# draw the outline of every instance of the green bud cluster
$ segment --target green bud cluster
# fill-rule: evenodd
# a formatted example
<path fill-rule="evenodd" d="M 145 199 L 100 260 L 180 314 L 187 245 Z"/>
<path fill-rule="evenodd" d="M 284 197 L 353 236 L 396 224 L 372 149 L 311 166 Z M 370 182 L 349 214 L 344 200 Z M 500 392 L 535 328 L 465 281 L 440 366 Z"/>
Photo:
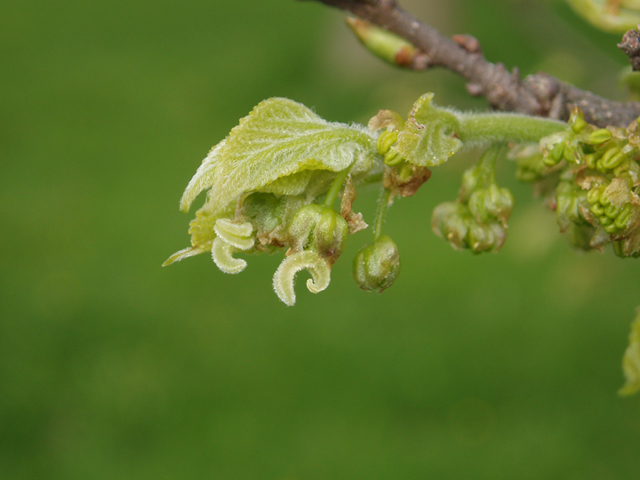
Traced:
<path fill-rule="evenodd" d="M 563 161 L 574 164 L 579 163 L 582 153 L 580 146 L 580 141 L 583 140 L 588 133 L 587 124 L 580 110 L 575 109 L 572 113 L 568 122 L 570 126 L 563 132 L 559 132 L 546 137 L 546 143 L 542 145 L 544 154 L 544 164 L 549 167 L 553 167 Z"/>
<path fill-rule="evenodd" d="M 468 206 L 471 213 L 477 221 L 484 224 L 493 222 L 497 220 L 505 226 L 507 220 L 511 214 L 513 208 L 514 200 L 512 193 L 508 189 L 498 187 L 496 183 L 492 183 L 486 188 L 478 188 L 471 194 L 468 200 Z"/>
<path fill-rule="evenodd" d="M 209 251 L 220 271 L 233 274 L 243 271 L 248 263 L 235 255 L 287 250 L 272 283 L 278 296 L 287 306 L 295 303 L 294 280 L 299 270 L 309 271 L 308 289 L 316 294 L 329 286 L 332 266 L 344 250 L 346 238 L 367 226 L 361 214 L 352 211 L 357 185 L 381 182 L 383 190 L 374 224 L 374 243 L 363 248 L 356 256 L 353 275 L 361 289 L 382 291 L 393 284 L 400 271 L 397 245 L 382 232 L 387 209 L 396 197 L 412 197 L 431 176 L 429 168 L 442 164 L 465 145 L 491 144 L 476 166 L 464 172 L 457 201 L 440 204 L 433 213 L 432 228 L 454 247 L 476 253 L 499 250 L 506 240 L 508 220 L 515 204 L 512 193 L 495 182 L 495 164 L 503 146 L 511 142 L 541 142 L 537 153 L 518 156 L 518 178 L 535 183 L 556 213 L 561 227 L 580 248 L 598 248 L 613 241 L 617 253 L 623 256 L 640 256 L 640 129 L 635 121 L 628 129 L 598 128 L 588 124 L 577 108 L 567 123 L 518 115 L 463 113 L 433 105 L 433 94 L 424 94 L 414 104 L 406 119 L 391 110 L 382 110 L 369 121 L 368 127 L 328 122 L 303 105 L 284 98 L 267 99 L 255 107 L 224 139 L 211 149 L 185 189 L 179 207 L 186 212 L 200 193 L 207 191 L 206 200 L 190 224 L 191 246 L 173 254 L 164 265 Z M 332 208 L 342 190 L 339 213 Z"/>
<path fill-rule="evenodd" d="M 555 133 L 542 139 L 540 143 L 542 154 L 516 157 L 518 165 L 518 179 L 535 183 L 538 192 L 547 196 L 547 204 L 556 211 L 558 223 L 562 232 L 567 232 L 571 243 L 580 248 L 589 249 L 601 249 L 606 243 L 614 243 L 614 250 L 623 256 L 633 256 L 640 251 L 640 164 L 640 130 L 636 120 L 626 129 L 615 127 L 599 128 L 586 122 L 582 112 L 576 108 L 572 113 L 565 131 Z"/>
<path fill-rule="evenodd" d="M 634 206 L 630 203 L 626 203 L 622 206 L 613 204 L 611 197 L 607 195 L 610 182 L 605 181 L 598 186 L 590 188 L 586 196 L 587 200 L 590 204 L 589 209 L 592 214 L 596 217 L 599 223 L 607 233 L 613 235 L 621 232 L 625 230 L 634 212 Z"/>
<path fill-rule="evenodd" d="M 468 249 L 475 253 L 479 253 L 499 250 L 506 239 L 506 227 L 499 222 L 482 223 L 471 213 L 468 206 L 460 201 L 442 203 L 435 208 L 432 217 L 431 225 L 434 232 L 447 240 L 455 249 Z"/>
<path fill-rule="evenodd" d="M 483 156 L 477 166 L 468 169 L 463 175 L 462 184 L 457 201 L 453 202 L 446 202 L 436 207 L 432 217 L 432 228 L 436 234 L 446 239 L 455 249 L 469 249 L 475 253 L 490 251 L 498 251 L 503 245 L 506 238 L 507 221 L 511 214 L 514 203 L 513 195 L 508 189 L 499 187 L 496 182 L 494 173 L 495 161 L 498 155 L 500 147 L 491 147 Z"/>

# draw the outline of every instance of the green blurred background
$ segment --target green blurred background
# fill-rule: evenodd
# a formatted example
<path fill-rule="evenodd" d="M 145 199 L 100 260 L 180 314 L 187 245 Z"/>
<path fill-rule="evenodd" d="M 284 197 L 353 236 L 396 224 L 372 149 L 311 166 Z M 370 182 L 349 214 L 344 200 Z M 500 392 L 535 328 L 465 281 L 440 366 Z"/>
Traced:
<path fill-rule="evenodd" d="M 271 277 L 282 256 L 250 257 L 248 269 L 238 276 L 223 275 L 204 254 L 164 269 L 159 266 L 173 252 L 189 245 L 188 217 L 178 211 L 178 198 L 204 156 L 260 99 L 283 95 L 313 107 L 330 120 L 365 122 L 382 107 L 405 112 L 421 93 L 433 91 L 439 104 L 482 109 L 485 102 L 467 97 L 461 80 L 447 72 L 411 73 L 392 69 L 366 54 L 348 32 L 341 13 L 310 2 L 240 0 L 108 1 L 3 2 L 0 28 L 0 479 L 408 479 L 635 479 L 640 477 L 640 397 L 621 399 L 615 393 L 623 382 L 620 365 L 640 288 L 637 261 L 574 252 L 557 232 L 554 216 L 532 198 L 531 189 L 513 180 L 513 164 L 500 167 L 501 182 L 513 189 L 517 200 L 508 242 L 498 255 L 475 256 L 455 251 L 430 231 L 429 218 L 434 205 L 455 198 L 461 175 L 475 155 L 459 156 L 437 170 L 417 196 L 395 203 L 385 229 L 402 250 L 403 274 L 384 295 L 362 293 L 351 280 L 351 258 L 371 234 L 357 234 L 335 267 L 331 287 L 320 295 L 309 294 L 299 279 L 297 306 L 287 309 L 272 292 Z M 615 83 L 626 58 L 614 47 L 619 37 L 597 33 L 577 20 L 557 1 L 477 0 L 413 1 L 404 5 L 448 34 L 471 33 L 480 39 L 488 58 L 529 73 L 542 69 L 611 98 L 625 98 Z M 362 191 L 356 206 L 371 216 L 377 191 Z"/>

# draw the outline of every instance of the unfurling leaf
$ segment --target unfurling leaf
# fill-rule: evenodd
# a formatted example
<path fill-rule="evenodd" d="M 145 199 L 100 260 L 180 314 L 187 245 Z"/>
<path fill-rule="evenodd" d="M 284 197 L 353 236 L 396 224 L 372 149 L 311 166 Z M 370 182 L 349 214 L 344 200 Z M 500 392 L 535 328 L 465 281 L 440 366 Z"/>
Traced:
<path fill-rule="evenodd" d="M 312 177 L 308 170 L 325 170 L 336 172 L 343 170 L 353 163 L 351 174 L 355 177 L 370 170 L 376 155 L 375 140 L 364 127 L 328 122 L 303 105 L 285 98 L 270 98 L 258 104 L 248 116 L 244 117 L 223 142 L 213 149 L 188 186 L 181 203 L 182 209 L 187 209 L 191 202 L 200 191 L 211 187 L 212 192 L 210 208 L 214 210 L 222 208 L 245 192 L 262 191 L 284 195 L 298 195 L 306 189 Z"/>
<path fill-rule="evenodd" d="M 428 93 L 421 96 L 415 103 L 407 121 L 398 136 L 397 142 L 391 147 L 391 151 L 396 153 L 408 162 L 420 166 L 436 166 L 446 161 L 462 147 L 462 141 L 454 135 L 459 123 L 457 116 L 453 113 L 444 109 L 438 108 L 432 105 L 433 93 Z"/>

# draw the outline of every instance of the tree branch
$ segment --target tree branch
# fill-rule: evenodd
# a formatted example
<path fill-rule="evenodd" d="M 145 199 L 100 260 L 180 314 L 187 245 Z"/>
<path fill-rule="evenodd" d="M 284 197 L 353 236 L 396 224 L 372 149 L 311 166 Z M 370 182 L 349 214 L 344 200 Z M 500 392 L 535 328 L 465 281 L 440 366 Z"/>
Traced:
<path fill-rule="evenodd" d="M 499 110 L 567 120 L 575 105 L 582 109 L 587 122 L 603 127 L 610 125 L 625 127 L 640 115 L 640 102 L 616 102 L 579 89 L 545 73 L 539 73 L 522 79 L 517 69 L 509 72 L 504 65 L 492 63 L 485 59 L 476 42 L 468 42 L 469 37 L 458 36 L 455 41 L 446 37 L 433 27 L 419 20 L 401 8 L 395 0 L 311 0 L 346 10 L 372 23 L 385 28 L 412 43 L 429 58 L 429 66 L 441 66 L 459 74 L 467 80 L 467 89 L 472 96 L 484 96 L 492 107 Z"/>
<path fill-rule="evenodd" d="M 634 71 L 640 71 L 640 31 L 633 29 L 626 32 L 623 37 L 622 42 L 617 45 L 629 58 L 631 64 Z"/>

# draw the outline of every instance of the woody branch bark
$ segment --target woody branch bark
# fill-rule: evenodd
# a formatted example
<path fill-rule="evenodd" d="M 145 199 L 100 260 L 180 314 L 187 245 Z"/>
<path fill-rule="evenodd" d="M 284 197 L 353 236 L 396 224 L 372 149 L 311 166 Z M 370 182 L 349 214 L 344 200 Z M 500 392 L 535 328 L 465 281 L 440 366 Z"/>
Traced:
<path fill-rule="evenodd" d="M 383 27 L 409 41 L 427 56 L 429 67 L 438 66 L 446 68 L 466 78 L 468 92 L 475 96 L 484 96 L 494 109 L 566 120 L 575 106 L 581 107 L 588 122 L 603 127 L 609 125 L 625 127 L 640 115 L 640 103 L 612 101 L 575 87 L 545 73 L 539 73 L 522 78 L 516 68 L 511 72 L 502 64 L 489 62 L 482 54 L 478 44 L 466 36 L 455 36 L 455 41 L 443 35 L 435 28 L 419 20 L 401 8 L 395 0 L 311 0 L 346 10 L 376 25 Z"/>

